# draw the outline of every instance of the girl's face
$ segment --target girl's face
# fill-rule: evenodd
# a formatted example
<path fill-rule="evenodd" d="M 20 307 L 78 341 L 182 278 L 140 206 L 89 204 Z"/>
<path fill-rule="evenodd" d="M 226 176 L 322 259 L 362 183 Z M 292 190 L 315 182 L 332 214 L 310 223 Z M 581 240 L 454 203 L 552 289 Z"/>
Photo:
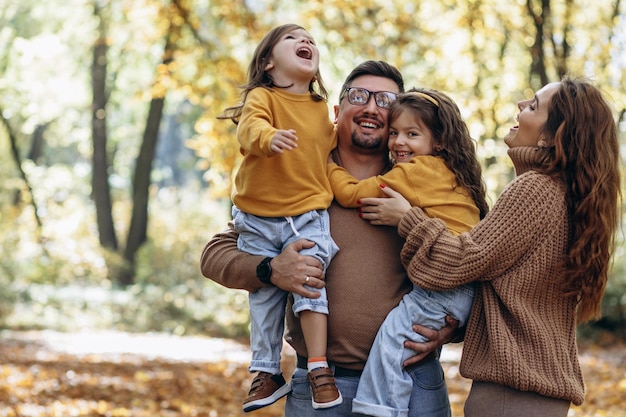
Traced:
<path fill-rule="evenodd" d="M 286 85 L 289 81 L 298 80 L 310 81 L 317 73 L 319 66 L 319 51 L 312 36 L 306 30 L 300 29 L 283 34 L 273 48 L 268 63 L 266 64 L 265 71 L 270 72 L 276 84 L 281 85 Z"/>
<path fill-rule="evenodd" d="M 399 114 L 397 118 L 390 123 L 390 129 L 388 146 L 394 159 L 398 162 L 407 162 L 415 156 L 422 155 L 431 155 L 433 152 L 433 147 L 434 139 L 431 130 L 425 126 L 421 119 L 410 110 L 404 110 Z"/>
<path fill-rule="evenodd" d="M 518 125 L 511 128 L 504 140 L 509 148 L 525 146 L 531 147 L 542 146 L 548 146 L 542 130 L 548 118 L 548 107 L 552 97 L 559 87 L 559 83 L 550 83 L 539 90 L 532 99 L 520 101 L 518 107 L 520 111 L 517 116 Z"/>

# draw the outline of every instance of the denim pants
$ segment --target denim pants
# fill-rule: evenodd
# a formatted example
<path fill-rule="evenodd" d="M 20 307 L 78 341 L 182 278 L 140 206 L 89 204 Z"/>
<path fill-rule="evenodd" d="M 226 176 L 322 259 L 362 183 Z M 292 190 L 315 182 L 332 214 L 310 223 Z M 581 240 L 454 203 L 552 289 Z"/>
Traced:
<path fill-rule="evenodd" d="M 442 367 L 439 361 L 435 359 L 412 368 L 409 374 L 413 382 L 413 388 L 410 396 L 408 417 L 450 417 L 451 413 L 449 400 Z M 342 404 L 328 409 L 313 409 L 312 404 L 310 387 L 306 379 L 307 369 L 296 368 L 291 380 L 292 391 L 287 397 L 284 417 L 362 417 L 366 415 L 353 412 L 352 406 L 359 382 L 359 376 L 349 377 L 335 376 L 336 384 L 341 393 L 344 400 Z"/>
<path fill-rule="evenodd" d="M 274 257 L 280 254 L 285 246 L 299 239 L 307 239 L 317 244 L 312 248 L 301 250 L 300 254 L 315 257 L 323 264 L 324 272 L 332 257 L 337 253 L 338 248 L 330 236 L 329 216 L 326 210 L 317 210 L 291 217 L 261 217 L 240 211 L 237 207 L 233 206 L 232 212 L 235 231 L 239 232 L 238 249 L 251 254 Z M 275 374 L 280 373 L 280 357 L 284 327 L 285 308 L 288 293 L 274 286 L 268 286 L 249 294 L 252 360 L 248 369 L 252 372 L 263 371 Z M 306 286 L 310 290 L 320 292 L 320 297 L 315 299 L 305 298 L 295 293 L 293 310 L 296 315 L 301 311 L 309 310 L 328 315 L 328 303 L 325 289 L 317 289 Z"/>
<path fill-rule="evenodd" d="M 385 417 L 403 417 L 410 416 L 410 400 L 412 395 L 414 382 L 411 376 L 402 367 L 404 361 L 416 353 L 404 347 L 404 341 L 411 340 L 422 343 L 427 339 L 411 330 L 414 323 L 437 329 L 444 327 L 446 314 L 459 320 L 459 326 L 465 326 L 473 301 L 474 290 L 472 285 L 466 285 L 453 290 L 440 292 L 430 291 L 414 286 L 412 291 L 405 295 L 398 306 L 390 312 L 379 330 L 362 375 L 354 403 L 354 411 L 374 416 Z M 428 380 L 433 377 L 422 374 L 420 375 Z"/>

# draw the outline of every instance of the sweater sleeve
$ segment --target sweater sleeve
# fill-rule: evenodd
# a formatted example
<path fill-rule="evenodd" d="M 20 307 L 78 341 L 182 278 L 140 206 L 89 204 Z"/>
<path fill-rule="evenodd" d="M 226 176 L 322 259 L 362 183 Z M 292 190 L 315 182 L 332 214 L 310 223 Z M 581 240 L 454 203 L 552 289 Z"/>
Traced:
<path fill-rule="evenodd" d="M 348 208 L 354 208 L 359 206 L 358 199 L 366 197 L 379 197 L 381 192 L 378 177 L 371 177 L 360 181 L 347 172 L 348 171 L 334 163 L 327 164 L 327 172 L 331 185 L 334 196 L 338 203 L 342 206 Z"/>
<path fill-rule="evenodd" d="M 534 172 L 530 172 L 515 179 L 504 191 L 489 214 L 469 232 L 454 237 L 447 229 L 443 221 L 427 217 L 419 208 L 413 208 L 405 215 L 398 226 L 400 235 L 407 238 L 400 255 L 411 280 L 416 284 L 428 289 L 439 290 L 449 289 L 474 281 L 487 281 L 501 277 L 506 271 L 515 266 L 535 243 L 542 231 L 550 227 L 553 214 L 562 212 L 554 209 L 555 197 L 561 195 L 556 182 L 548 177 Z"/>
<path fill-rule="evenodd" d="M 264 286 L 256 276 L 256 266 L 261 262 L 264 257 L 249 254 L 238 250 L 237 245 L 238 234 L 232 228 L 232 224 L 229 224 L 229 229 L 221 233 L 216 234 L 205 246 L 201 256 L 200 266 L 203 276 L 219 284 L 229 288 L 246 290 L 252 292 Z"/>
<path fill-rule="evenodd" d="M 262 88 L 257 88 L 250 91 L 247 96 L 237 130 L 237 137 L 240 145 L 243 151 L 261 157 L 268 157 L 274 155 L 270 149 L 271 141 L 277 130 L 274 126 L 274 120 L 267 96 L 271 93 Z"/>
<path fill-rule="evenodd" d="M 432 183 L 447 181 L 449 174 L 442 161 L 429 156 L 413 158 L 409 163 L 397 163 L 388 173 L 360 180 L 349 174 L 347 170 L 333 163 L 328 164 L 327 172 L 335 198 L 343 207 L 351 208 L 358 207 L 358 200 L 367 197 L 386 197 L 379 187 L 383 183 L 401 194 L 414 206 L 422 207 L 420 196 L 432 192 Z"/>

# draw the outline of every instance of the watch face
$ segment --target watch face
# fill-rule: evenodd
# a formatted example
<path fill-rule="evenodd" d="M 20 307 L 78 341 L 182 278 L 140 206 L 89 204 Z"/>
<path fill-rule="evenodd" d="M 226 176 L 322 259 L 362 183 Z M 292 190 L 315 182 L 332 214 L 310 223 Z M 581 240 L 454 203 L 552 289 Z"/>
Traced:
<path fill-rule="evenodd" d="M 270 264 L 271 258 L 266 258 L 258 265 L 256 273 L 258 278 L 264 283 L 269 283 L 270 281 L 271 274 L 272 272 Z"/>
<path fill-rule="evenodd" d="M 269 265 L 266 263 L 262 263 L 257 270 L 257 274 L 261 277 L 263 278 L 267 278 L 269 274 L 270 270 Z"/>

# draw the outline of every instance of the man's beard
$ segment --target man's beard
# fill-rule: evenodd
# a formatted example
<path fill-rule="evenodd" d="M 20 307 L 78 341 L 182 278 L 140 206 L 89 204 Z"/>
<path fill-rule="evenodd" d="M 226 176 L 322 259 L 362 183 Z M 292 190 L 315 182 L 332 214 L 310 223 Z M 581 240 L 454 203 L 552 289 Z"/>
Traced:
<path fill-rule="evenodd" d="M 353 131 L 351 137 L 352 141 L 352 145 L 363 153 L 374 153 L 379 152 L 384 145 L 384 139 L 380 136 L 367 136 L 360 135 Z"/>

